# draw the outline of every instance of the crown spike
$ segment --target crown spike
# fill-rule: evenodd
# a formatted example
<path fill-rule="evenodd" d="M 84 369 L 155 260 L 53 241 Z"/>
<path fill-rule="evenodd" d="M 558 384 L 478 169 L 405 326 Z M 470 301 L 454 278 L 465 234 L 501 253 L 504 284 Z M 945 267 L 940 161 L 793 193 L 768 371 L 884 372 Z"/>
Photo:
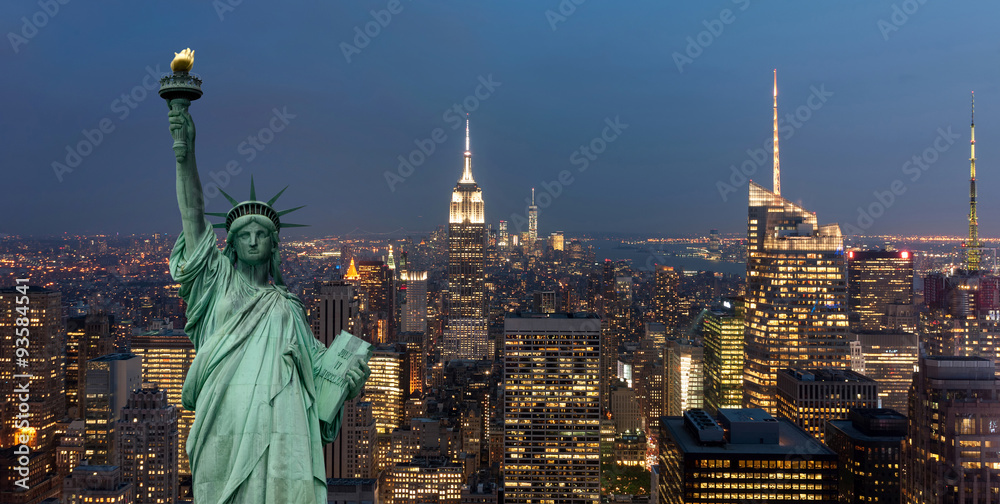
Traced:
<path fill-rule="evenodd" d="M 226 223 L 217 223 L 212 225 L 213 228 L 227 228 L 227 227 Z"/>
<path fill-rule="evenodd" d="M 220 188 L 219 189 L 220 193 L 226 197 L 229 202 L 235 207 L 239 204 L 239 201 L 238 201 Z"/>
<path fill-rule="evenodd" d="M 302 205 L 304 206 L 301 206 L 286 210 L 278 212 L 276 213 L 279 217 L 286 214 L 300 209 L 305 207 L 307 205 Z"/>
<path fill-rule="evenodd" d="M 274 204 L 277 200 L 289 186 L 285 186 L 282 190 L 266 202 L 268 206 L 273 206 Z"/>
<path fill-rule="evenodd" d="M 210 212 L 205 212 L 205 215 L 213 216 L 218 217 L 222 217 L 224 218 L 228 216 L 228 213 Z"/>
<path fill-rule="evenodd" d="M 256 200 L 255 186 L 254 184 L 253 175 L 251 175 L 251 181 L 250 194 L 249 198 L 253 201 Z"/>
<path fill-rule="evenodd" d="M 280 228 L 299 227 L 310 227 L 310 225 L 304 224 L 290 224 L 282 223 Z"/>

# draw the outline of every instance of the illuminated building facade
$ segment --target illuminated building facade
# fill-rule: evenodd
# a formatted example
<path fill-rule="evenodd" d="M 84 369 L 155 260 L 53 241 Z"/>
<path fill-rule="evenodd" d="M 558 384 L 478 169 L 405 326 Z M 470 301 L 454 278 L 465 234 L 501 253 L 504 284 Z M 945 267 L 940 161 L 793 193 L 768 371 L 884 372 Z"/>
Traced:
<path fill-rule="evenodd" d="M 446 302 L 447 317 L 444 326 L 442 359 L 482 359 L 488 356 L 487 337 L 487 324 L 485 290 L 485 253 L 486 239 L 484 205 L 482 191 L 473 178 L 471 168 L 471 154 L 467 122 L 463 174 L 455 188 L 451 199 L 448 232 L 448 266 L 447 270 L 448 286 Z"/>
<path fill-rule="evenodd" d="M 742 298 L 725 300 L 706 313 L 704 319 L 704 347 L 705 397 L 704 408 L 711 414 L 715 414 L 720 408 L 741 408 L 743 403 L 744 333 L 744 308 Z"/>
<path fill-rule="evenodd" d="M 532 192 L 531 203 L 528 208 L 528 236 L 525 245 L 530 251 L 534 251 L 538 235 L 538 208 L 535 202 L 535 189 L 532 187 Z"/>
<path fill-rule="evenodd" d="M 86 375 L 87 385 L 85 403 L 85 451 L 87 459 L 94 465 L 112 464 L 118 458 L 115 443 L 115 426 L 133 390 L 141 386 L 142 380 L 141 358 L 131 353 L 117 353 L 99 357 L 88 361 L 86 367 Z"/>
<path fill-rule="evenodd" d="M 915 330 L 916 318 L 913 313 L 913 257 L 909 251 L 861 250 L 848 251 L 848 296 L 850 309 L 851 328 L 858 331 Z"/>
<path fill-rule="evenodd" d="M 549 500 L 565 503 L 598 504 L 600 492 L 600 369 L 601 341 L 600 318 L 592 314 L 509 314 L 505 319 L 504 356 L 504 464 L 505 502 L 526 504 Z"/>
<path fill-rule="evenodd" d="M 919 337 L 912 333 L 881 332 L 879 333 L 857 333 L 851 336 L 860 344 L 863 360 L 863 366 L 858 372 L 878 382 L 880 407 L 892 409 L 900 412 L 907 411 L 909 396 L 913 375 L 917 368 L 919 355 Z"/>
<path fill-rule="evenodd" d="M 120 467 L 112 465 L 78 465 L 73 470 L 69 478 L 65 480 L 61 502 L 65 504 L 90 504 L 94 503 L 109 504 L 129 504 L 135 502 L 133 484 L 124 479 Z"/>
<path fill-rule="evenodd" d="M 132 335 L 131 352 L 141 358 L 142 366 L 142 381 L 154 383 L 166 394 L 168 403 L 177 408 L 178 416 L 178 449 L 179 475 L 191 475 L 186 447 L 187 439 L 194 421 L 195 412 L 183 408 L 181 398 L 184 381 L 195 356 L 194 346 L 184 331 L 165 329 L 160 331 L 153 331 Z"/>
<path fill-rule="evenodd" d="M 680 277 L 673 267 L 662 265 L 656 265 L 654 276 L 654 298 L 655 320 L 665 326 L 668 334 L 676 334 L 680 317 L 679 294 Z"/>
<path fill-rule="evenodd" d="M 169 404 L 166 393 L 154 384 L 144 383 L 141 387 L 132 392 L 117 422 L 115 429 L 117 452 L 116 464 L 121 468 L 122 478 L 132 484 L 135 504 L 172 504 L 176 502 L 178 493 L 178 409 Z"/>
<path fill-rule="evenodd" d="M 462 464 L 450 461 L 447 457 L 416 457 L 412 461 L 397 464 L 387 469 L 384 478 L 386 500 L 384 504 L 404 504 L 415 503 L 438 504 L 459 504 L 461 500 L 461 488 L 465 480 Z"/>
<path fill-rule="evenodd" d="M 681 416 L 685 410 L 703 408 L 704 402 L 704 347 L 692 340 L 680 339 L 671 339 L 666 342 L 665 370 L 666 400 L 665 410 L 668 416 Z"/>
<path fill-rule="evenodd" d="M 561 231 L 557 231 L 550 234 L 550 245 L 554 251 L 564 251 L 564 241 L 565 243 L 564 233 Z"/>
<path fill-rule="evenodd" d="M 427 328 L 427 279 L 428 275 L 427 271 L 408 271 L 403 278 L 406 284 L 406 291 L 405 295 L 406 301 L 401 328 L 403 332 L 425 332 Z"/>
<path fill-rule="evenodd" d="M 664 417 L 661 421 L 659 468 L 659 481 L 651 483 L 657 486 L 659 504 L 789 501 L 812 501 L 830 504 L 838 503 L 838 466 L 836 453 L 786 419 L 773 417 L 762 409 L 721 409 L 717 421 L 702 410 L 687 411 L 683 417 Z"/>
<path fill-rule="evenodd" d="M 1000 462 L 997 458 L 997 448 L 1000 444 L 1000 385 L 993 362 L 986 358 L 971 356 L 926 356 L 921 358 L 914 380 L 908 415 L 908 432 L 903 444 L 903 502 L 910 504 L 929 502 L 948 504 L 966 504 L 996 501 L 1000 498 L 997 484 L 1000 480 Z"/>
<path fill-rule="evenodd" d="M 848 419 L 849 410 L 859 408 L 878 408 L 878 382 L 848 369 L 784 369 L 779 372 L 777 383 L 777 408 L 780 415 L 789 419 L 801 428 L 821 441 L 825 438 L 825 426 L 827 421 Z"/>
<path fill-rule="evenodd" d="M 94 358 L 114 352 L 114 340 L 110 331 L 111 321 L 109 315 L 101 313 L 94 313 L 81 317 L 68 318 L 67 323 L 66 360 L 66 392 L 67 410 L 72 418 L 81 418 L 84 405 L 80 402 L 86 387 L 85 370 L 87 361 Z"/>
<path fill-rule="evenodd" d="M 394 278 L 392 269 L 382 261 L 357 261 L 356 266 L 359 277 L 357 281 L 358 289 L 364 293 L 366 301 L 364 305 L 359 307 L 365 322 L 364 334 L 368 341 L 374 344 L 386 344 L 394 333 L 393 323 L 394 319 L 395 297 Z"/>
<path fill-rule="evenodd" d="M 499 220 L 498 235 L 497 245 L 501 250 L 505 250 L 511 246 L 509 233 L 508 228 L 508 222 L 504 220 Z"/>
<path fill-rule="evenodd" d="M 327 478 L 373 478 L 377 475 L 375 469 L 376 425 L 372 404 L 363 394 L 353 399 L 345 401 L 342 416 L 341 430 L 334 442 L 324 446 L 324 452 L 326 460 Z"/>
<path fill-rule="evenodd" d="M 375 419 L 377 434 L 388 434 L 402 425 L 404 410 L 404 405 L 408 397 L 410 373 L 408 365 L 409 361 L 406 350 L 401 351 L 395 347 L 380 347 L 375 349 L 368 364 L 371 370 L 371 374 L 365 384 L 364 391 L 366 398 L 372 405 L 372 413 Z"/>
<path fill-rule="evenodd" d="M 0 365 L 0 384 L 3 388 L 3 401 L 0 411 L 3 415 L 0 426 L 0 501 L 18 504 L 37 502 L 57 491 L 59 484 L 55 455 L 56 449 L 55 437 L 57 424 L 66 414 L 64 374 L 65 364 L 63 353 L 66 339 L 63 332 L 61 297 L 60 292 L 33 286 L 22 285 L 0 289 Z M 27 474 L 21 473 L 19 458 L 23 455 L 29 459 Z M 31 451 L 27 454 L 17 454 L 15 450 L 24 450 L 24 445 Z M 27 356 L 22 357 L 17 348 L 27 348 Z M 27 485 L 27 490 L 16 484 L 18 480 Z M 22 417 L 25 406 L 29 416 Z"/>
<path fill-rule="evenodd" d="M 647 330 L 646 336 L 641 342 L 634 355 L 635 362 L 634 377 L 637 398 L 642 417 L 645 421 L 646 432 L 654 436 L 659 434 L 659 420 L 665 413 L 666 386 L 665 385 L 666 371 L 664 367 L 664 362 L 666 339 L 660 338 L 661 334 L 656 326 L 662 327 L 662 324 L 649 324 L 655 326 L 653 331 Z"/>
<path fill-rule="evenodd" d="M 775 392 L 777 375 L 780 370 L 792 367 L 814 367 L 847 368 L 849 359 L 847 335 L 849 328 L 845 261 L 840 228 L 835 224 L 818 226 L 816 215 L 750 181 L 745 336 L 746 347 L 744 404 L 776 413 Z"/>
<path fill-rule="evenodd" d="M 901 502 L 901 447 L 907 432 L 907 418 L 893 409 L 857 409 L 850 412 L 850 419 L 829 421 L 826 425 L 826 444 L 839 455 L 839 491 L 842 503 L 851 504 L 873 503 L 878 504 L 897 504 Z"/>

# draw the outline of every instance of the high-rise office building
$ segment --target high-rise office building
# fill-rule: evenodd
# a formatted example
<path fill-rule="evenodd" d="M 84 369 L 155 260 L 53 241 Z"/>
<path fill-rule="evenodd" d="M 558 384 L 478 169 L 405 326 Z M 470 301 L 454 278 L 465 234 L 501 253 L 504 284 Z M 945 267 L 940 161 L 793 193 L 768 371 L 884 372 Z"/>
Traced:
<path fill-rule="evenodd" d="M 451 199 L 448 232 L 448 285 L 446 303 L 446 318 L 444 327 L 442 359 L 482 359 L 488 356 L 487 335 L 487 320 L 485 290 L 485 246 L 486 242 L 484 204 L 482 190 L 476 183 L 472 175 L 468 122 L 467 122 L 463 173 L 455 188 Z"/>
<path fill-rule="evenodd" d="M 916 318 L 913 312 L 913 257 L 909 251 L 866 250 L 853 250 L 848 252 L 848 294 L 852 330 L 862 331 L 915 330 Z"/>
<path fill-rule="evenodd" d="M 359 328 L 358 313 L 359 309 L 354 287 L 350 282 L 343 280 L 335 280 L 321 283 L 318 287 L 314 313 L 312 315 L 312 327 L 314 336 L 328 347 L 342 330 L 354 334 Z"/>
<path fill-rule="evenodd" d="M 191 474 L 186 447 L 187 439 L 194 421 L 195 412 L 184 408 L 181 400 L 184 381 L 195 357 L 194 345 L 183 330 L 169 329 L 133 334 L 131 352 L 141 358 L 142 366 L 142 381 L 154 383 L 166 394 L 168 403 L 177 408 L 178 416 L 178 469 L 180 475 L 187 476 Z"/>
<path fill-rule="evenodd" d="M 327 474 L 327 478 L 372 478 L 376 477 L 375 466 L 376 424 L 371 404 L 363 394 L 353 399 L 345 401 L 342 416 L 341 429 L 336 440 L 325 447 Z"/>
<path fill-rule="evenodd" d="M 704 318 L 704 336 L 705 410 L 714 415 L 720 408 L 741 408 L 743 403 L 744 331 L 744 307 L 742 298 L 724 300 L 707 312 Z"/>
<path fill-rule="evenodd" d="M 376 424 L 377 434 L 388 434 L 403 424 L 404 406 L 408 397 L 410 376 L 408 353 L 405 347 L 393 346 L 375 348 L 368 364 L 371 370 L 371 374 L 365 384 L 364 389 L 366 400 L 372 403 L 372 411 Z"/>
<path fill-rule="evenodd" d="M 634 381 L 640 410 L 645 423 L 646 431 L 652 436 L 658 435 L 659 429 L 659 421 L 665 412 L 666 387 L 665 383 L 666 373 L 664 362 L 666 341 L 656 326 L 662 327 L 662 324 L 650 323 L 647 327 L 654 326 L 652 331 L 647 330 L 647 336 L 641 342 L 634 355 L 635 366 L 634 375 Z"/>
<path fill-rule="evenodd" d="M 776 74 L 775 70 L 773 142 L 773 193 L 751 180 L 749 187 L 745 337 L 746 345 L 744 404 L 748 406 L 762 408 L 775 415 L 775 397 L 776 375 L 782 369 L 802 366 L 848 368 L 848 318 L 846 272 L 842 236 L 838 224 L 819 225 L 816 215 L 782 197 L 780 187 Z"/>
<path fill-rule="evenodd" d="M 393 325 L 395 304 L 395 292 L 393 271 L 381 260 L 356 261 L 356 267 L 359 278 L 356 283 L 358 289 L 364 293 L 367 303 L 360 307 L 365 325 L 363 332 L 365 337 L 373 344 L 386 344 L 395 333 Z"/>
<path fill-rule="evenodd" d="M 135 504 L 172 504 L 176 502 L 178 491 L 178 409 L 170 404 L 165 391 L 150 383 L 143 383 L 141 387 L 132 392 L 115 426 L 115 445 L 118 453 L 116 463 L 122 470 L 122 478 L 133 485 L 134 500 Z"/>
<path fill-rule="evenodd" d="M 707 247 L 709 259 L 713 259 L 717 260 L 721 258 L 721 241 L 718 229 L 711 229 L 709 235 L 709 242 Z"/>
<path fill-rule="evenodd" d="M 908 410 L 909 392 L 913 376 L 916 370 L 920 353 L 918 335 L 911 333 L 887 332 L 852 334 L 853 342 L 859 343 L 862 355 L 862 367 L 856 371 L 878 382 L 880 407 L 891 409 L 901 412 Z"/>
<path fill-rule="evenodd" d="M 692 340 L 682 339 L 671 339 L 666 342 L 665 369 L 666 375 L 664 379 L 666 388 L 665 397 L 666 401 L 665 410 L 668 416 L 680 416 L 689 409 L 702 409 L 704 404 L 704 346 Z"/>
<path fill-rule="evenodd" d="M 498 238 L 497 245 L 501 250 L 505 250 L 510 247 L 510 238 L 508 230 L 508 222 L 504 220 L 500 220 L 499 223 L 498 234 Z"/>
<path fill-rule="evenodd" d="M 838 503 L 837 478 L 837 454 L 785 418 L 775 418 L 762 409 L 721 409 L 716 421 L 703 410 L 690 410 L 682 417 L 664 417 L 661 421 L 659 468 L 658 496 L 660 504 L 791 501 L 814 501 L 830 504 Z"/>
<path fill-rule="evenodd" d="M 654 276 L 654 299 L 655 321 L 665 325 L 668 334 L 676 334 L 680 316 L 679 295 L 680 277 L 673 267 L 662 265 L 656 265 Z"/>
<path fill-rule="evenodd" d="M 69 477 L 65 480 L 61 502 L 65 504 L 88 504 L 97 503 L 120 504 L 129 504 L 134 503 L 134 486 L 124 478 L 120 467 L 112 465 L 86 465 L 82 464 L 75 467 Z"/>
<path fill-rule="evenodd" d="M 997 460 L 997 449 L 1000 445 L 1000 384 L 993 362 L 986 358 L 971 356 L 922 356 L 912 386 L 908 419 L 908 432 L 903 443 L 903 502 L 910 504 L 929 502 L 962 504 L 996 501 L 998 496 L 997 484 L 1000 480 L 1000 464 Z"/>
<path fill-rule="evenodd" d="M 85 372 L 86 362 L 90 359 L 109 354 L 114 352 L 114 339 L 111 334 L 109 315 L 102 313 L 92 313 L 85 316 L 68 318 L 67 323 L 66 362 L 66 397 L 68 414 L 73 418 L 82 418 L 81 395 L 86 388 Z"/>
<path fill-rule="evenodd" d="M 600 318 L 594 314 L 511 314 L 506 317 L 503 360 L 504 372 L 504 468 L 505 502 L 524 503 L 552 500 L 564 503 L 597 504 L 600 492 L 600 369 L 601 341 Z"/>
<path fill-rule="evenodd" d="M 86 375 L 87 385 L 85 402 L 86 406 L 84 419 L 86 427 L 85 436 L 86 457 L 92 465 L 104 465 L 113 464 L 117 456 L 117 448 L 115 444 L 115 428 L 122 411 L 133 391 L 142 384 L 142 359 L 131 353 L 107 354 L 88 361 L 86 367 Z"/>
<path fill-rule="evenodd" d="M 826 425 L 826 444 L 838 454 L 840 503 L 848 504 L 897 504 L 901 502 L 901 447 L 907 432 L 907 418 L 893 409 L 857 409 L 850 412 L 849 419 L 828 421 Z"/>
<path fill-rule="evenodd" d="M 821 441 L 825 438 L 825 426 L 827 421 L 847 419 L 850 409 L 878 407 L 878 383 L 867 377 L 846 369 L 800 369 L 795 368 L 781 370 L 778 375 L 777 384 L 777 409 L 779 414 L 792 421 L 801 428 Z"/>
<path fill-rule="evenodd" d="M 65 343 L 62 322 L 61 292 L 34 286 L 19 285 L 0 289 L 0 384 L 4 400 L 0 410 L 4 417 L 0 421 L 0 502 L 19 504 L 33 504 L 58 492 L 59 482 L 55 456 L 57 423 L 66 415 L 63 350 Z"/>
<path fill-rule="evenodd" d="M 557 231 L 550 234 L 550 240 L 549 238 L 550 245 L 554 251 L 564 251 L 564 233 L 561 231 Z"/>
<path fill-rule="evenodd" d="M 405 297 L 406 301 L 405 308 L 403 312 L 402 327 L 402 332 L 425 332 L 427 328 L 427 283 L 428 271 L 407 271 L 403 279 L 406 283 L 406 290 Z"/>
<path fill-rule="evenodd" d="M 748 227 L 748 248 L 745 335 L 746 347 L 744 404 L 762 408 L 774 414 L 776 377 L 779 370 L 791 367 L 819 367 L 848 368 L 848 318 L 844 255 L 840 230 L 837 224 L 819 226 L 815 215 L 751 181 Z"/>

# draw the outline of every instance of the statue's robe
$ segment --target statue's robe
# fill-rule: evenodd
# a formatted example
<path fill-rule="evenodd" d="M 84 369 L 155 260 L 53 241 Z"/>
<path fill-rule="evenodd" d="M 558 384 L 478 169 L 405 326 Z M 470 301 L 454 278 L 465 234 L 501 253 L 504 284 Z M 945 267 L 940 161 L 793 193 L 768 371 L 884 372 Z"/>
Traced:
<path fill-rule="evenodd" d="M 186 445 L 192 473 L 195 501 L 201 504 L 246 504 L 327 503 L 327 491 L 322 445 L 332 441 L 340 430 L 342 395 L 334 406 L 326 405 L 327 418 L 321 418 L 316 400 L 317 382 L 321 381 L 324 345 L 314 338 L 300 301 L 281 286 L 254 286 L 217 247 L 211 225 L 206 220 L 206 232 L 194 243 L 188 243 L 183 233 L 178 238 L 170 258 L 170 274 L 181 284 L 180 295 L 187 303 L 185 330 L 196 348 L 196 357 L 183 384 L 182 405 L 196 414 Z"/>

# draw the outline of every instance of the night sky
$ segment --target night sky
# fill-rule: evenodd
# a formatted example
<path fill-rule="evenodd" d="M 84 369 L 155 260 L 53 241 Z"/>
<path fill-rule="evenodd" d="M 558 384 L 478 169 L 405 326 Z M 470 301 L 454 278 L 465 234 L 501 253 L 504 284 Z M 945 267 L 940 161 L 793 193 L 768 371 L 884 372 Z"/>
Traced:
<path fill-rule="evenodd" d="M 173 157 L 164 100 L 142 86 L 167 71 L 174 52 L 190 46 L 196 51 L 194 71 L 204 79 L 205 96 L 190 107 L 198 129 L 197 154 L 203 183 L 215 181 L 239 199 L 247 198 L 251 173 L 263 199 L 290 184 L 277 209 L 309 205 L 286 219 L 313 225 L 289 236 L 393 231 L 426 232 L 446 223 L 450 194 L 462 171 L 464 111 L 471 112 L 473 174 L 484 191 L 488 223 L 523 214 L 532 186 L 542 193 L 539 232 L 619 231 L 674 236 L 718 230 L 745 233 L 747 186 L 730 168 L 748 162 L 754 180 L 771 187 L 772 69 L 778 70 L 782 194 L 818 213 L 820 222 L 848 223 L 868 233 L 964 234 L 968 225 L 969 90 L 976 90 L 981 236 L 1000 236 L 1000 100 L 996 2 L 897 1 L 769 2 L 754 0 L 688 2 L 591 0 L 398 2 L 266 2 L 251 0 L 144 2 L 43 2 L 2 2 L 4 114 L 0 125 L 5 171 L 0 234 L 179 232 Z M 405 178 L 387 181 L 386 172 L 399 175 L 399 155 L 422 161 Z M 895 179 L 898 194 L 882 213 L 875 192 L 890 191 Z M 858 208 L 873 206 L 879 217 L 859 222 Z M 223 197 L 210 200 L 208 211 L 228 211 Z M 605 149 L 588 160 L 580 146 Z M 420 142 L 431 154 L 410 156 Z M 220 175 L 236 160 L 236 175 Z M 756 148 L 767 157 L 754 162 Z"/>

